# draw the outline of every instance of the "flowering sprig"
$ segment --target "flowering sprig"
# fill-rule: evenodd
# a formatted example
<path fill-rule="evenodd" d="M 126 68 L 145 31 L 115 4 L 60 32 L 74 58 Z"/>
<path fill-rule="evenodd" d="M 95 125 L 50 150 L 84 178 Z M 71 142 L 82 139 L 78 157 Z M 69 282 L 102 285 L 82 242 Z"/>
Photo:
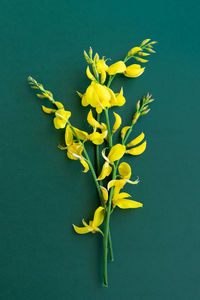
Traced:
<path fill-rule="evenodd" d="M 143 132 L 128 143 L 128 139 L 134 127 L 140 116 L 146 115 L 150 110 L 149 105 L 153 100 L 150 94 L 137 102 L 131 125 L 124 126 L 120 131 L 121 140 L 117 144 L 113 145 L 113 136 L 120 128 L 122 123 L 122 119 L 120 115 L 113 111 L 115 121 L 112 127 L 111 126 L 109 110 L 117 106 L 119 107 L 124 105 L 126 101 L 122 88 L 115 93 L 110 87 L 111 83 L 117 74 L 122 74 L 127 77 L 139 77 L 146 69 L 138 64 L 126 65 L 130 59 L 134 59 L 139 62 L 144 63 L 148 61 L 142 57 L 155 53 L 153 46 L 156 42 L 147 39 L 142 42 L 140 46 L 134 47 L 129 51 L 123 60 L 108 65 L 105 57 L 100 58 L 98 53 L 94 54 L 91 46 L 88 52 L 84 51 L 84 55 L 87 63 L 86 74 L 90 81 L 90 84 L 84 93 L 77 92 L 81 99 L 81 103 L 83 107 L 91 106 L 87 115 L 87 121 L 91 127 L 91 132 L 84 131 L 76 127 L 70 122 L 71 112 L 65 109 L 63 103 L 54 100 L 54 95 L 29 75 L 28 79 L 29 83 L 33 89 L 40 91 L 37 95 L 40 99 L 47 98 L 54 107 L 41 106 L 45 113 L 54 115 L 53 123 L 56 129 L 65 129 L 65 141 L 64 145 L 58 145 L 59 149 L 66 151 L 66 155 L 69 159 L 79 161 L 84 168 L 82 172 L 86 173 L 90 170 L 96 186 L 100 202 L 100 206 L 95 211 L 93 219 L 87 223 L 84 219 L 82 220 L 83 226 L 73 225 L 74 229 L 78 234 L 95 233 L 100 233 L 103 239 L 103 285 L 108 286 L 107 270 L 108 248 L 111 261 L 114 260 L 110 230 L 110 217 L 116 207 L 121 209 L 138 208 L 144 206 L 140 202 L 130 199 L 131 195 L 123 191 L 126 184 L 139 184 L 139 178 L 132 179 L 131 165 L 120 160 L 127 155 L 137 156 L 142 154 L 146 148 L 145 134 Z M 87 151 L 87 143 L 92 143 L 96 149 L 96 170 Z M 100 163 L 100 147 L 102 147 L 101 151 L 104 161 L 102 165 Z M 101 122 L 101 116 L 104 112 L 106 123 Z M 99 228 L 104 222 L 104 229 Z"/>

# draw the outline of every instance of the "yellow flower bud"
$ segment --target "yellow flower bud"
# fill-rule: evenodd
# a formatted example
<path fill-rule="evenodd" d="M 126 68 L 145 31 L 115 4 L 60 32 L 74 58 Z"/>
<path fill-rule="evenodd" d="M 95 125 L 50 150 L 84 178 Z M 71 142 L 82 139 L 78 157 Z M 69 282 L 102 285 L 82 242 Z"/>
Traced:
<path fill-rule="evenodd" d="M 138 77 L 144 72 L 145 68 L 140 68 L 142 67 L 138 64 L 133 64 L 127 67 L 125 72 L 123 74 L 127 77 L 131 77 L 133 78 Z"/>
<path fill-rule="evenodd" d="M 134 47 L 129 51 L 127 56 L 131 56 L 142 50 L 142 48 L 138 47 Z"/>

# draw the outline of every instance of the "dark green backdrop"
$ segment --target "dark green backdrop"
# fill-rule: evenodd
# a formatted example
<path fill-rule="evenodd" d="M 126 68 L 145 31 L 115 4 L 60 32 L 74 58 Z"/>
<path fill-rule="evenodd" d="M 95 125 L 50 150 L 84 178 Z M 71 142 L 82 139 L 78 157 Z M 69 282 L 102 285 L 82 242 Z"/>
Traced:
<path fill-rule="evenodd" d="M 12 1 L 1 0 L 0 32 L 1 42 L 0 56 L 1 64 L 0 80 L 1 86 L 1 186 L 0 219 L 1 243 L 0 300 L 69 300 L 96 299 L 175 300 L 200 300 L 199 272 L 200 230 L 199 171 L 199 133 L 200 95 L 199 82 L 200 78 L 199 41 L 199 1 L 103 1 L 49 1 Z M 137 187 L 129 187 L 128 191 L 134 194 L 134 199 L 144 203 L 144 208 L 133 211 L 118 211 L 113 215 L 111 223 L 116 262 L 109 264 L 110 289 L 101 288 L 101 244 L 98 235 L 77 236 L 73 231 L 71 223 L 79 224 L 82 217 L 90 217 L 97 205 L 95 189 L 90 175 L 81 174 L 79 163 L 65 160 L 65 154 L 57 149 L 57 144 L 62 141 L 63 135 L 54 129 L 51 118 L 41 112 L 39 101 L 27 84 L 26 79 L 29 73 L 52 91 L 57 99 L 62 101 L 72 112 L 72 122 L 87 129 L 85 121 L 87 109 L 82 109 L 75 90 L 84 91 L 89 82 L 85 75 L 85 63 L 82 53 L 91 46 L 102 55 L 118 60 L 132 47 L 139 44 L 145 37 L 159 41 L 156 55 L 152 55 L 143 76 L 134 80 L 119 78 L 113 84 L 113 89 L 119 90 L 120 85 L 124 86 L 127 103 L 119 112 L 129 122 L 134 111 L 136 101 L 149 91 L 156 100 L 149 115 L 138 124 L 135 135 L 143 129 L 148 141 L 148 147 L 144 155 L 133 161 L 134 174 L 140 176 L 141 182 Z"/>

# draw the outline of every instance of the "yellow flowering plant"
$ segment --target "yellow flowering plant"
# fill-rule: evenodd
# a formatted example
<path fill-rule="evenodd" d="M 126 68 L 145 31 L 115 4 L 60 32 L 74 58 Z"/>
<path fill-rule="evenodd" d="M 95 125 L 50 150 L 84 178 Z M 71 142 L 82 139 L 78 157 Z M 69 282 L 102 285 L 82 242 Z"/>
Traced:
<path fill-rule="evenodd" d="M 28 82 L 32 88 L 38 90 L 37 96 L 42 99 L 47 98 L 54 107 L 41 106 L 44 113 L 53 115 L 53 122 L 56 129 L 65 130 L 65 138 L 64 145 L 58 145 L 59 149 L 66 151 L 66 157 L 72 160 L 76 160 L 80 162 L 84 173 L 91 172 L 97 189 L 100 203 L 94 213 L 93 219 L 87 223 L 83 218 L 82 222 L 83 226 L 72 225 L 77 234 L 95 233 L 99 233 L 103 240 L 103 285 L 108 286 L 107 268 L 108 254 L 109 253 L 111 262 L 114 258 L 110 229 L 110 218 L 115 208 L 126 209 L 143 207 L 143 204 L 131 199 L 131 195 L 123 190 L 126 184 L 139 184 L 139 179 L 131 179 L 132 175 L 131 167 L 128 163 L 120 161 L 127 155 L 137 156 L 142 154 L 146 148 L 145 134 L 143 132 L 138 136 L 131 140 L 129 138 L 132 132 L 134 126 L 140 117 L 145 115 L 150 111 L 149 104 L 154 101 L 149 93 L 136 103 L 136 111 L 133 115 L 131 124 L 122 127 L 120 131 L 118 144 L 113 145 L 113 138 L 114 134 L 118 133 L 122 123 L 122 119 L 119 114 L 113 111 L 113 107 L 125 105 L 126 100 L 124 96 L 123 88 L 116 92 L 109 87 L 117 74 L 121 74 L 130 78 L 135 78 L 141 76 L 146 69 L 137 63 L 128 64 L 130 60 L 145 64 L 147 60 L 143 58 L 155 52 L 152 46 L 157 42 L 146 39 L 138 46 L 133 47 L 127 54 L 124 59 L 109 65 L 105 57 L 100 58 L 97 52 L 93 57 L 93 51 L 91 46 L 88 53 L 84 50 L 84 55 L 87 63 L 86 74 L 90 81 L 89 85 L 84 93 L 77 92 L 81 100 L 82 107 L 90 107 L 86 118 L 88 123 L 91 127 L 91 132 L 87 132 L 76 127 L 70 122 L 71 112 L 65 109 L 63 103 L 54 100 L 54 95 L 29 75 Z M 86 147 L 88 143 L 92 143 L 96 150 L 95 161 L 93 164 Z M 110 116 L 111 111 L 114 115 L 115 123 L 111 127 Z M 102 166 L 100 162 L 100 153 L 104 161 Z M 105 124 L 102 120 L 104 114 Z M 104 223 L 103 229 L 99 227 Z"/>

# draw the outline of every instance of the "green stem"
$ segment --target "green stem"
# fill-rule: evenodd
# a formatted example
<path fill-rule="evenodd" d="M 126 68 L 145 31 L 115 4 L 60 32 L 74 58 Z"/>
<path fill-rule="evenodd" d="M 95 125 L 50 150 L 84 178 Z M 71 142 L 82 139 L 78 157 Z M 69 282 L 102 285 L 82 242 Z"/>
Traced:
<path fill-rule="evenodd" d="M 100 201 L 103 207 L 104 206 L 105 208 L 105 204 L 103 199 L 102 194 L 99 183 L 97 179 L 97 177 L 91 161 L 88 154 L 86 149 L 84 145 L 78 137 L 76 133 L 73 128 L 73 127 L 69 121 L 68 122 L 68 123 L 73 132 L 77 139 L 82 145 L 83 147 L 83 151 L 84 153 L 91 172 L 97 189 Z M 112 243 L 110 231 L 109 230 L 108 238 L 110 253 L 110 258 L 112 262 L 114 259 L 113 251 L 112 247 Z"/>
<path fill-rule="evenodd" d="M 109 118 L 108 109 L 106 108 L 103 110 L 105 111 L 105 115 L 106 121 L 108 132 L 108 136 L 109 148 L 113 147 L 112 146 L 112 136 L 110 127 L 110 123 Z"/>

